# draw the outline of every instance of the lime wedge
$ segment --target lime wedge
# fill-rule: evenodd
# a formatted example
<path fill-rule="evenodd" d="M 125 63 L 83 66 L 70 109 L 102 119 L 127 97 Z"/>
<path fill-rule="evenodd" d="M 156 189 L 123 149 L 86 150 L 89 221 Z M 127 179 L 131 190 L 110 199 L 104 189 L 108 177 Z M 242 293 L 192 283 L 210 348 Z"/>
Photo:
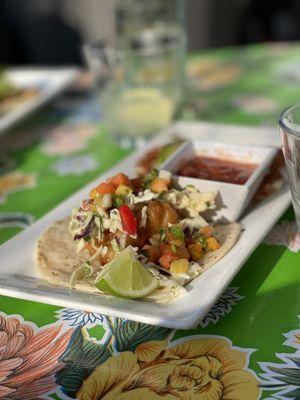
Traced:
<path fill-rule="evenodd" d="M 148 272 L 136 258 L 131 247 L 130 246 L 125 249 L 109 264 L 105 268 L 105 273 L 100 275 L 99 279 L 95 282 L 95 286 L 102 292 L 119 297 L 133 299 L 141 298 L 147 295 L 157 288 L 158 284 L 157 280 Z"/>

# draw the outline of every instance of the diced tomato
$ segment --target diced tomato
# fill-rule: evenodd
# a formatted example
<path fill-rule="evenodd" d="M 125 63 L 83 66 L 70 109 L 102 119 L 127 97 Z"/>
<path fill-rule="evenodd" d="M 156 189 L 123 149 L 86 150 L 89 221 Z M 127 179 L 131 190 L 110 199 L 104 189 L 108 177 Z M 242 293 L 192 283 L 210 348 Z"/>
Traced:
<path fill-rule="evenodd" d="M 118 173 L 118 174 L 108 179 L 108 182 L 112 184 L 116 187 L 117 187 L 120 185 L 121 185 L 131 186 L 130 180 L 127 175 L 126 175 L 122 173 Z"/>
<path fill-rule="evenodd" d="M 114 194 L 115 192 L 115 188 L 113 184 L 105 182 L 103 182 L 100 184 L 94 189 L 90 192 L 91 198 L 94 194 L 96 190 L 100 195 L 109 194 Z"/>
<path fill-rule="evenodd" d="M 169 253 L 173 253 L 171 247 L 171 245 L 166 243 L 161 243 L 160 246 L 160 252 L 163 254 Z"/>
<path fill-rule="evenodd" d="M 208 225 L 209 226 L 205 226 L 200 229 L 200 232 L 207 238 L 212 236 L 213 234 L 212 228 Z"/>
<path fill-rule="evenodd" d="M 165 253 L 159 258 L 159 262 L 162 266 L 162 267 L 166 269 L 170 269 L 171 262 L 177 259 L 178 257 L 173 253 Z"/>
<path fill-rule="evenodd" d="M 135 235 L 137 232 L 137 221 L 133 213 L 130 208 L 126 205 L 122 205 L 119 207 L 119 211 L 121 218 L 123 227 L 125 231 L 131 235 Z"/>

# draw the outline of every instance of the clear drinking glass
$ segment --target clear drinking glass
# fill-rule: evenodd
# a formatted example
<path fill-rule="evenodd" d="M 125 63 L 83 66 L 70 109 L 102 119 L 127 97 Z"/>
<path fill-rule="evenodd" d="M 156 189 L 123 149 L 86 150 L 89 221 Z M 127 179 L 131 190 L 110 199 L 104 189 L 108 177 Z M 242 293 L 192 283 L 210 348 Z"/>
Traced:
<path fill-rule="evenodd" d="M 285 160 L 289 183 L 296 220 L 298 230 L 300 233 L 300 105 L 294 105 L 294 106 L 287 108 L 281 115 L 279 122 L 279 127 L 281 135 L 283 153 Z"/>
<path fill-rule="evenodd" d="M 104 120 L 111 134 L 123 144 L 127 145 L 135 144 L 142 138 L 148 137 L 159 131 L 170 123 L 181 100 L 184 78 L 185 46 L 185 34 L 182 19 L 183 0 L 153 0 L 149 1 L 133 0 L 122 0 L 117 10 L 117 40 L 114 46 L 102 42 L 84 47 L 85 56 L 94 76 L 99 93 Z"/>

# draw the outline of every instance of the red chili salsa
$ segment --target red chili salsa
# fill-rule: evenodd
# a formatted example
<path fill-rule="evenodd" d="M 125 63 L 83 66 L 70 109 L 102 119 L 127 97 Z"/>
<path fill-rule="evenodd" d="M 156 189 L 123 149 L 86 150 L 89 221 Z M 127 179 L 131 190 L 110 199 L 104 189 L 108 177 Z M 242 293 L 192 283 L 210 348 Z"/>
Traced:
<path fill-rule="evenodd" d="M 210 180 L 223 182 L 237 184 L 244 184 L 249 178 L 257 167 L 257 164 L 244 163 L 239 161 L 234 161 L 218 158 L 199 155 L 184 163 L 177 171 L 176 173 L 181 176 L 194 177 L 194 178 Z"/>

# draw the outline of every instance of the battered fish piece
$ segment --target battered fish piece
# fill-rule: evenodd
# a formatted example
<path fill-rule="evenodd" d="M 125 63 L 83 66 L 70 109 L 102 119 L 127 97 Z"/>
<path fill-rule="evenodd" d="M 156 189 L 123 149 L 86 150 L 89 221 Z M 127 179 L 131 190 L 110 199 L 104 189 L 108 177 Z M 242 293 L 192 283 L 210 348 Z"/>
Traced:
<path fill-rule="evenodd" d="M 161 228 L 167 228 L 171 224 L 176 224 L 178 221 L 178 216 L 176 210 L 167 202 L 162 202 L 155 200 L 149 202 L 147 209 L 147 215 L 146 230 L 149 237 L 160 232 Z"/>

